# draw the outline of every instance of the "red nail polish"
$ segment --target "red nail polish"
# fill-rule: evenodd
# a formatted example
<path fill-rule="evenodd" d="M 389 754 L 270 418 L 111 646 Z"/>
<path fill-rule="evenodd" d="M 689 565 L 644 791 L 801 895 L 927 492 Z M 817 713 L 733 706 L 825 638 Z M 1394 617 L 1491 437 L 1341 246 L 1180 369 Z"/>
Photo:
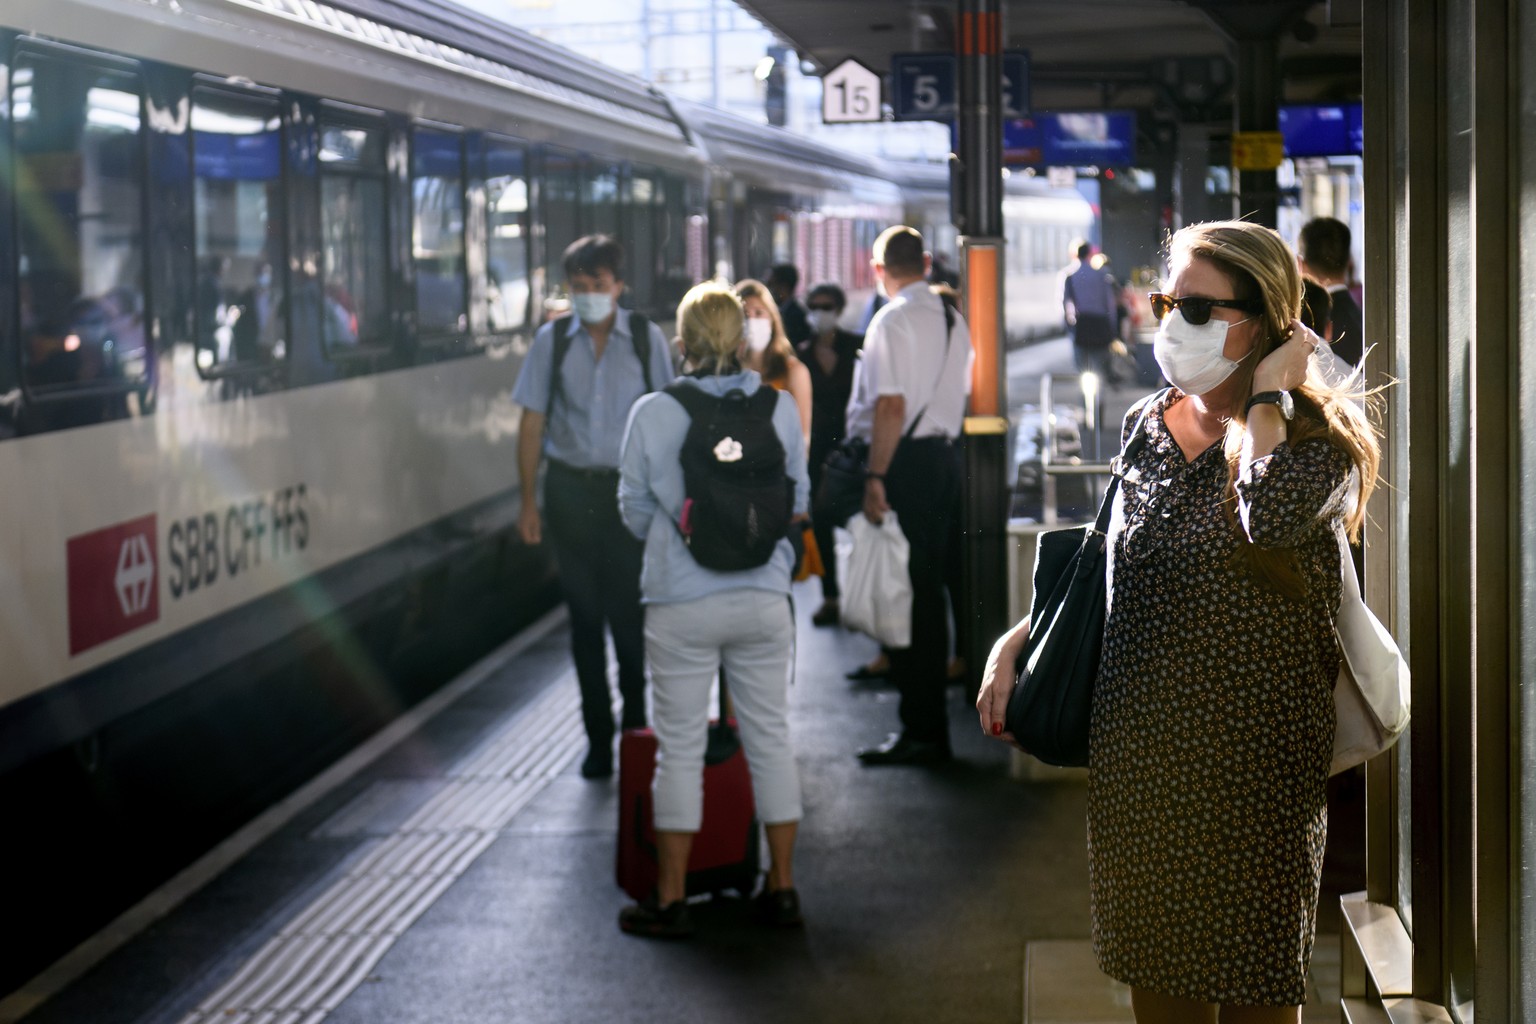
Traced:
<path fill-rule="evenodd" d="M 1003 730 L 1003 726 L 1001 722 L 994 722 L 992 725 L 992 734 L 995 736 L 1000 736 Z"/>

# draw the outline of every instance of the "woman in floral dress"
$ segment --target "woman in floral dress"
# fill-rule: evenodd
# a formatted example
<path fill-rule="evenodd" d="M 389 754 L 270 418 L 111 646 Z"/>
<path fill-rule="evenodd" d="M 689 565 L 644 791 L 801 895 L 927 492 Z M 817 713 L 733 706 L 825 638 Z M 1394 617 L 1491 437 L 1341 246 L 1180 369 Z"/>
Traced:
<path fill-rule="evenodd" d="M 1088 842 L 1094 943 L 1103 970 L 1130 985 L 1137 1022 L 1298 1022 L 1313 943 L 1326 827 L 1326 790 L 1334 726 L 1332 691 L 1340 659 L 1332 626 L 1341 593 L 1338 529 L 1358 535 L 1380 458 L 1375 433 L 1344 390 L 1325 383 L 1310 356 L 1320 339 L 1298 321 L 1302 287 L 1294 255 L 1273 230 L 1242 221 L 1187 226 L 1171 239 L 1169 291 L 1153 296 L 1158 362 L 1174 387 L 1130 410 L 1125 436 L 1145 408 L 1147 443 L 1126 468 L 1110 546 L 1109 605 L 1090 733 Z M 997 641 L 977 704 L 984 732 L 1008 741 L 1002 716 L 1029 626 L 1025 620 Z"/>

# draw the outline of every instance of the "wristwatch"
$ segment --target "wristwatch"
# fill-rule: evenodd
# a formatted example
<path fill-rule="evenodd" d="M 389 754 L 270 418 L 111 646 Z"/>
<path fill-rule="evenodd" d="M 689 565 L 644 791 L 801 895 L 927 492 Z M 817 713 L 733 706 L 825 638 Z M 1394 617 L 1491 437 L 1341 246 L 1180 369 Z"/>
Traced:
<path fill-rule="evenodd" d="M 1282 418 L 1287 421 L 1292 420 L 1294 415 L 1294 405 L 1292 397 L 1288 390 L 1257 392 L 1248 399 L 1245 408 L 1245 417 L 1255 404 L 1272 403 L 1278 406 Z"/>

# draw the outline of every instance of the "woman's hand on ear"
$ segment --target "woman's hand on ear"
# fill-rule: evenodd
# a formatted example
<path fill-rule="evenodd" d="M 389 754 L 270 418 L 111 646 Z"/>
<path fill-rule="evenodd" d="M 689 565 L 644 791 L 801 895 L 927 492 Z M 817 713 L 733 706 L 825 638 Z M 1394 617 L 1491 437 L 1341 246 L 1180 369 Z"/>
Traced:
<path fill-rule="evenodd" d="M 1305 381 L 1309 361 L 1316 347 L 1323 339 L 1307 327 L 1298 319 L 1292 319 L 1290 337 L 1261 361 L 1255 371 L 1253 381 L 1253 393 L 1281 390 L 1291 390 Z"/>

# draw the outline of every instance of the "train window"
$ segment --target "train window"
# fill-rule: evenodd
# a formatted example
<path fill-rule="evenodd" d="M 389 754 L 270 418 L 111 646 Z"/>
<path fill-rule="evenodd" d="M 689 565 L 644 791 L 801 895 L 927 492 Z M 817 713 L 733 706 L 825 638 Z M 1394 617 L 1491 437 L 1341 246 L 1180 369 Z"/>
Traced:
<path fill-rule="evenodd" d="M 417 327 L 421 336 L 462 335 L 468 329 L 465 250 L 465 199 L 462 136 L 456 133 L 417 126 L 413 131 L 412 171 L 413 221 L 412 249 L 416 281 Z"/>
<path fill-rule="evenodd" d="M 26 390 L 36 398 L 66 394 L 69 400 L 41 402 L 33 429 L 57 429 L 129 415 L 129 393 L 147 381 L 150 365 L 144 310 L 142 80 L 134 69 L 25 49 L 17 55 L 11 73 L 11 110 L 14 136 L 21 369 Z"/>
<path fill-rule="evenodd" d="M 660 184 L 652 171 L 636 170 L 626 179 L 624 191 L 622 239 L 627 255 L 626 279 L 635 308 L 657 314 L 662 296 L 657 291 L 659 261 L 665 256 L 658 241 Z"/>
<path fill-rule="evenodd" d="M 283 224 L 283 144 L 281 106 L 277 97 L 232 92 L 222 88 L 196 87 L 193 91 L 191 122 L 193 147 L 196 284 L 195 313 L 196 364 L 201 374 L 269 367 L 286 359 L 285 246 Z"/>
<path fill-rule="evenodd" d="M 485 140 L 486 233 L 488 282 L 485 294 L 487 322 L 493 332 L 508 331 L 527 326 L 530 292 L 529 257 L 529 191 L 526 173 L 526 152 L 523 146 L 510 140 L 489 136 Z"/>
<path fill-rule="evenodd" d="M 589 162 L 584 167 L 581 204 L 583 234 L 600 233 L 616 237 L 619 232 L 620 189 L 622 177 L 621 168 L 615 164 Z M 633 251 L 626 245 L 627 252 Z"/>
<path fill-rule="evenodd" d="M 678 176 L 668 174 L 661 178 L 658 210 L 660 227 L 657 306 L 671 318 L 677 304 L 692 284 L 707 277 L 707 225 L 702 214 L 702 197 L 690 193 L 691 184 Z"/>
<path fill-rule="evenodd" d="M 389 234 L 387 212 L 386 163 L 387 136 L 383 125 L 323 118 L 320 127 L 321 234 L 323 298 L 322 335 L 327 353 L 334 356 L 365 349 L 383 347 L 388 343 Z"/>
<path fill-rule="evenodd" d="M 564 294 L 563 252 L 578 236 L 579 159 L 574 153 L 547 146 L 542 153 L 542 177 L 540 185 L 540 211 L 543 227 L 543 262 L 546 269 L 545 286 L 548 293 L 545 299 Z M 547 308 L 546 313 L 555 311 Z"/>

